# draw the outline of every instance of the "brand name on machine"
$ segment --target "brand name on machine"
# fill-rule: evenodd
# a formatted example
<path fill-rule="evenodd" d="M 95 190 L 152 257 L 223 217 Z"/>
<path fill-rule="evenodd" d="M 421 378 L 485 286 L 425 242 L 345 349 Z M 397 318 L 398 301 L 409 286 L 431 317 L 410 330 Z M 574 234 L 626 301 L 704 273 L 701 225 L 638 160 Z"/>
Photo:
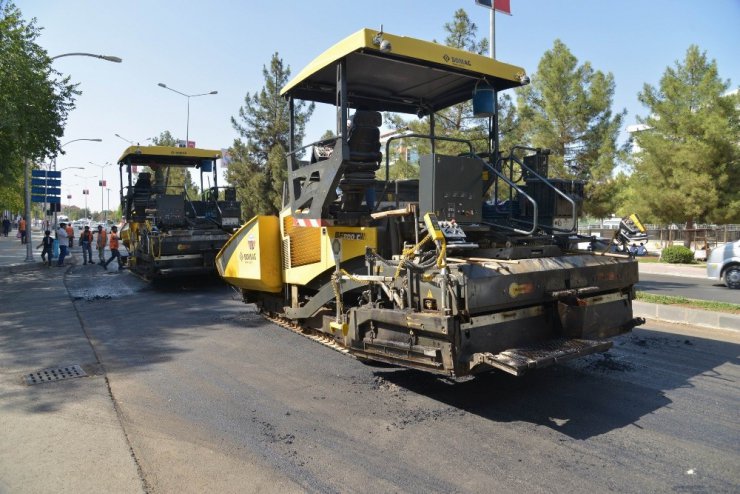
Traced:
<path fill-rule="evenodd" d="M 447 63 L 451 63 L 461 65 L 471 66 L 471 61 L 467 59 L 459 58 L 461 57 L 451 56 L 450 56 L 446 54 L 442 57 Z"/>
<path fill-rule="evenodd" d="M 250 253 L 241 252 L 239 255 L 239 259 L 244 262 L 256 261 L 257 259 L 257 253 L 255 252 L 248 252 Z"/>
<path fill-rule="evenodd" d="M 347 240 L 365 240 L 365 234 L 361 232 L 335 232 L 334 238 L 338 239 Z"/>

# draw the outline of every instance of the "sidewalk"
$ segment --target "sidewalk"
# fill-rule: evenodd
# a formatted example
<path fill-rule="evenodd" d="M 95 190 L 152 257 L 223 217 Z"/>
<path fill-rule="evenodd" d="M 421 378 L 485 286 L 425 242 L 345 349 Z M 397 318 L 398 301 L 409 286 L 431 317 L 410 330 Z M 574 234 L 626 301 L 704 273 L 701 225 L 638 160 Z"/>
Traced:
<path fill-rule="evenodd" d="M 69 267 L 48 267 L 40 261 L 40 251 L 34 250 L 34 263 L 25 262 L 26 248 L 14 237 L 0 237 L 0 375 L 0 492 L 127 492 L 143 492 L 143 487 L 102 368 L 82 326 L 75 307 L 64 284 L 64 276 Z M 32 385 L 26 385 L 25 376 L 44 369 L 68 367 L 78 365 L 88 376 Z M 78 248 L 71 257 L 70 265 L 82 257 Z M 34 234 L 34 242 L 38 243 L 41 238 Z"/>

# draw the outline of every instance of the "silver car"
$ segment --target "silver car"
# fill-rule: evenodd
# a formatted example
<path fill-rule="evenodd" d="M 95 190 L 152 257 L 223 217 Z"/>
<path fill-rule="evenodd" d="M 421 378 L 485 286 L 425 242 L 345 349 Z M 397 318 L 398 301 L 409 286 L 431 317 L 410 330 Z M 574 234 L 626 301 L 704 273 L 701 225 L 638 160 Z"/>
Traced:
<path fill-rule="evenodd" d="M 723 280 L 728 287 L 734 289 L 740 289 L 740 240 L 737 241 L 719 245 L 711 251 L 707 259 L 707 274 L 708 278 L 716 280 Z"/>

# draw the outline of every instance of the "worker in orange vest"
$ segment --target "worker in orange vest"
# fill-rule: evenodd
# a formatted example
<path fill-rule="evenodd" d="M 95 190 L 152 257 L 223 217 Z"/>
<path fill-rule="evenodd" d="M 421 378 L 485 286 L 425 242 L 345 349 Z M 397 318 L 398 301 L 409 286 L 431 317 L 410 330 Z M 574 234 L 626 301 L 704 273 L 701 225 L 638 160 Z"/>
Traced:
<path fill-rule="evenodd" d="M 74 240 L 74 229 L 70 223 L 66 227 L 66 232 L 68 236 L 68 241 L 70 250 L 73 246 Z"/>
<path fill-rule="evenodd" d="M 26 243 L 26 222 L 24 218 L 21 218 L 19 222 L 18 228 L 20 236 L 21 243 L 24 244 Z"/>
<path fill-rule="evenodd" d="M 107 233 L 105 229 L 104 229 L 102 225 L 98 225 L 96 245 L 98 251 L 99 263 L 103 264 L 105 260 L 104 257 L 104 250 L 107 243 Z"/>
<path fill-rule="evenodd" d="M 122 266 L 122 262 L 118 248 L 119 248 L 119 241 L 117 233 L 117 227 L 112 225 L 109 241 L 109 245 L 111 252 L 111 257 L 106 261 L 102 264 L 103 268 L 107 270 L 107 265 L 116 257 L 118 264 L 118 270 L 121 270 Z"/>

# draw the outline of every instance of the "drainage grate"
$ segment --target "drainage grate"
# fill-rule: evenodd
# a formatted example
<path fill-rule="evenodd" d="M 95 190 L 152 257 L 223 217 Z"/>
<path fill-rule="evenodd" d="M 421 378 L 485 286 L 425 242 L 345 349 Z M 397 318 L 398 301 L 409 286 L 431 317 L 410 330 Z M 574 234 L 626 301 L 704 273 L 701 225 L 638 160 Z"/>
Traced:
<path fill-rule="evenodd" d="M 88 376 L 79 365 L 71 365 L 71 366 L 43 369 L 26 375 L 25 380 L 27 385 L 33 385 L 48 382 L 57 381 L 74 378 Z"/>

